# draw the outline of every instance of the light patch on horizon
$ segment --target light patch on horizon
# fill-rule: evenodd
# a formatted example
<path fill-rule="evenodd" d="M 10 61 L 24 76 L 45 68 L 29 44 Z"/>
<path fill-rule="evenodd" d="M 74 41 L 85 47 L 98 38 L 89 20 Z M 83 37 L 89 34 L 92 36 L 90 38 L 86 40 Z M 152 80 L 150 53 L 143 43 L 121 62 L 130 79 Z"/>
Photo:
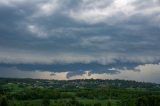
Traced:
<path fill-rule="evenodd" d="M 11 70 L 11 69 L 1 69 L 1 73 L 0 77 L 18 78 L 26 78 L 47 79 L 64 80 L 84 79 L 118 79 L 133 80 L 137 81 L 146 82 L 160 83 L 160 77 L 159 79 L 160 71 L 160 64 L 146 64 L 144 65 L 140 65 L 134 68 L 136 69 L 132 70 L 128 70 L 124 68 L 124 70 L 117 69 L 113 68 L 110 70 L 118 70 L 119 72 L 113 74 L 105 73 L 92 73 L 92 70 L 84 70 L 83 74 L 79 74 L 68 77 L 67 76 L 68 73 L 71 73 L 68 71 L 64 72 L 60 72 L 42 71 L 38 70 L 34 71 L 22 71 L 12 67 L 12 71 L 8 71 Z"/>
<path fill-rule="evenodd" d="M 14 67 L 12 68 L 1 68 L 0 71 L 1 69 L 0 73 L 1 71 L 0 77 L 3 78 L 26 78 L 41 79 L 50 79 L 63 80 L 67 80 L 67 76 L 66 78 L 68 72 L 58 72 L 42 71 L 38 70 L 32 71 L 23 71 L 18 69 Z M 11 70 L 13 71 L 10 71 Z"/>
<path fill-rule="evenodd" d="M 92 72 L 90 71 L 86 71 L 84 74 L 80 75 L 73 76 L 68 79 L 92 79 L 90 78 L 97 79 L 118 79 L 133 80 L 145 82 L 151 82 L 160 83 L 160 76 L 159 78 L 160 72 L 160 64 L 147 64 L 143 65 L 140 65 L 136 67 L 135 66 L 135 70 L 126 70 L 128 69 L 121 70 L 112 68 L 115 70 L 119 70 L 120 73 L 113 74 L 101 73 L 103 74 L 93 73 L 90 74 L 92 75 L 88 76 L 88 72 Z"/>

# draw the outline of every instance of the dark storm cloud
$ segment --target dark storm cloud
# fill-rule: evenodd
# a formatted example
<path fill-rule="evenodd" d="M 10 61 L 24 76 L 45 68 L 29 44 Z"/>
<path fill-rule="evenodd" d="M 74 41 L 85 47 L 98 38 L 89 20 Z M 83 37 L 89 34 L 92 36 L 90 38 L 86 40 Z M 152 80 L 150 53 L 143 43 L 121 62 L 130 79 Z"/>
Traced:
<path fill-rule="evenodd" d="M 119 61 L 119 64 L 115 63 L 113 63 L 105 65 L 97 63 L 88 63 L 90 64 L 80 63 L 64 64 L 50 64 L 52 65 L 44 64 L 0 64 L 0 66 L 5 68 L 10 67 L 10 68 L 15 67 L 20 70 L 31 71 L 38 70 L 42 70 L 42 71 L 44 70 L 56 72 L 74 71 L 77 72 L 79 71 L 92 70 L 92 72 L 101 73 L 116 73 L 117 70 L 109 70 L 113 68 L 120 69 L 125 69 L 123 68 L 131 69 L 135 69 L 133 68 L 139 65 L 139 63 L 122 62 Z"/>
<path fill-rule="evenodd" d="M 91 70 L 94 72 L 105 72 L 114 73 L 114 71 L 109 69 L 113 67 L 116 68 L 121 68 L 125 67 L 135 69 L 133 68 L 140 64 L 155 63 L 160 63 L 160 45 L 159 41 L 160 37 L 160 4 L 159 0 L 142 1 L 140 0 L 112 0 L 114 1 L 106 0 L 37 0 L 1 0 L 0 3 L 0 63 L 1 63 L 0 67 L 16 67 L 21 70 L 34 70 L 65 71 L 79 72 L 81 70 Z"/>

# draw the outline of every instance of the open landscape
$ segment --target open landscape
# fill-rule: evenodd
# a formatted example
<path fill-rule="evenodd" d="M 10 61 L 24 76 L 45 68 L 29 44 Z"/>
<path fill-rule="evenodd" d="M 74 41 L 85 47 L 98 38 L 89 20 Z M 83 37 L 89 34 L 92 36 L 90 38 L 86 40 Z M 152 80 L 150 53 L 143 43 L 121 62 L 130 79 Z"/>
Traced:
<path fill-rule="evenodd" d="M 0 106 L 160 106 L 160 0 L 0 0 Z"/>

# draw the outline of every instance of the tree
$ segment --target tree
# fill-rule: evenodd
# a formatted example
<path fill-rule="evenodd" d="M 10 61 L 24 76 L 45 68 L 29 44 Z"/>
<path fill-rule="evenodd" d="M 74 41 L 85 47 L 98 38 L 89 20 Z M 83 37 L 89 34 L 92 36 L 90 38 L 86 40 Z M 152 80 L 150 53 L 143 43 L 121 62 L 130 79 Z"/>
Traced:
<path fill-rule="evenodd" d="M 148 102 L 146 97 L 142 97 L 138 98 L 136 106 L 147 106 L 148 103 L 146 102 Z"/>
<path fill-rule="evenodd" d="M 50 100 L 48 99 L 43 99 L 42 104 L 44 106 L 49 106 L 50 104 Z"/>
<path fill-rule="evenodd" d="M 94 106 L 101 106 L 101 103 L 95 103 Z"/>
<path fill-rule="evenodd" d="M 112 106 L 111 101 L 108 101 L 107 104 L 107 106 Z"/>
<path fill-rule="evenodd" d="M 8 103 L 8 101 L 6 97 L 4 95 L 1 100 L 0 106 L 9 106 Z"/>

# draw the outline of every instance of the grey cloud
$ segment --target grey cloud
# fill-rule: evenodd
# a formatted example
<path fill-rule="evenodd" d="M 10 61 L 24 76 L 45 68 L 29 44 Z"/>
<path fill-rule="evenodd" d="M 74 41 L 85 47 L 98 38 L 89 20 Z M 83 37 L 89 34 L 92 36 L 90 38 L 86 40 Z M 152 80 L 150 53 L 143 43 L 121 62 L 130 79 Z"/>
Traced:
<path fill-rule="evenodd" d="M 119 62 L 125 62 L 129 64 L 128 62 L 139 64 L 152 63 L 158 63 L 160 60 L 160 45 L 159 41 L 160 37 L 160 28 L 159 24 L 160 20 L 159 16 L 160 12 L 159 6 L 160 8 L 159 0 L 152 0 L 148 1 L 134 0 L 133 1 L 123 0 L 124 2 L 120 0 L 118 2 L 107 0 L 46 0 L 48 1 L 40 0 L 1 0 L 0 3 L 0 63 L 9 64 L 35 64 L 56 65 L 57 63 L 62 64 L 69 64 L 80 63 L 89 64 L 95 62 L 99 64 L 106 65 L 111 64 L 118 67 Z M 94 70 L 95 66 L 91 69 Z M 130 5 L 125 5 L 128 3 Z M 108 69 L 113 67 L 109 67 Z M 96 70 L 97 72 L 100 70 Z"/>

